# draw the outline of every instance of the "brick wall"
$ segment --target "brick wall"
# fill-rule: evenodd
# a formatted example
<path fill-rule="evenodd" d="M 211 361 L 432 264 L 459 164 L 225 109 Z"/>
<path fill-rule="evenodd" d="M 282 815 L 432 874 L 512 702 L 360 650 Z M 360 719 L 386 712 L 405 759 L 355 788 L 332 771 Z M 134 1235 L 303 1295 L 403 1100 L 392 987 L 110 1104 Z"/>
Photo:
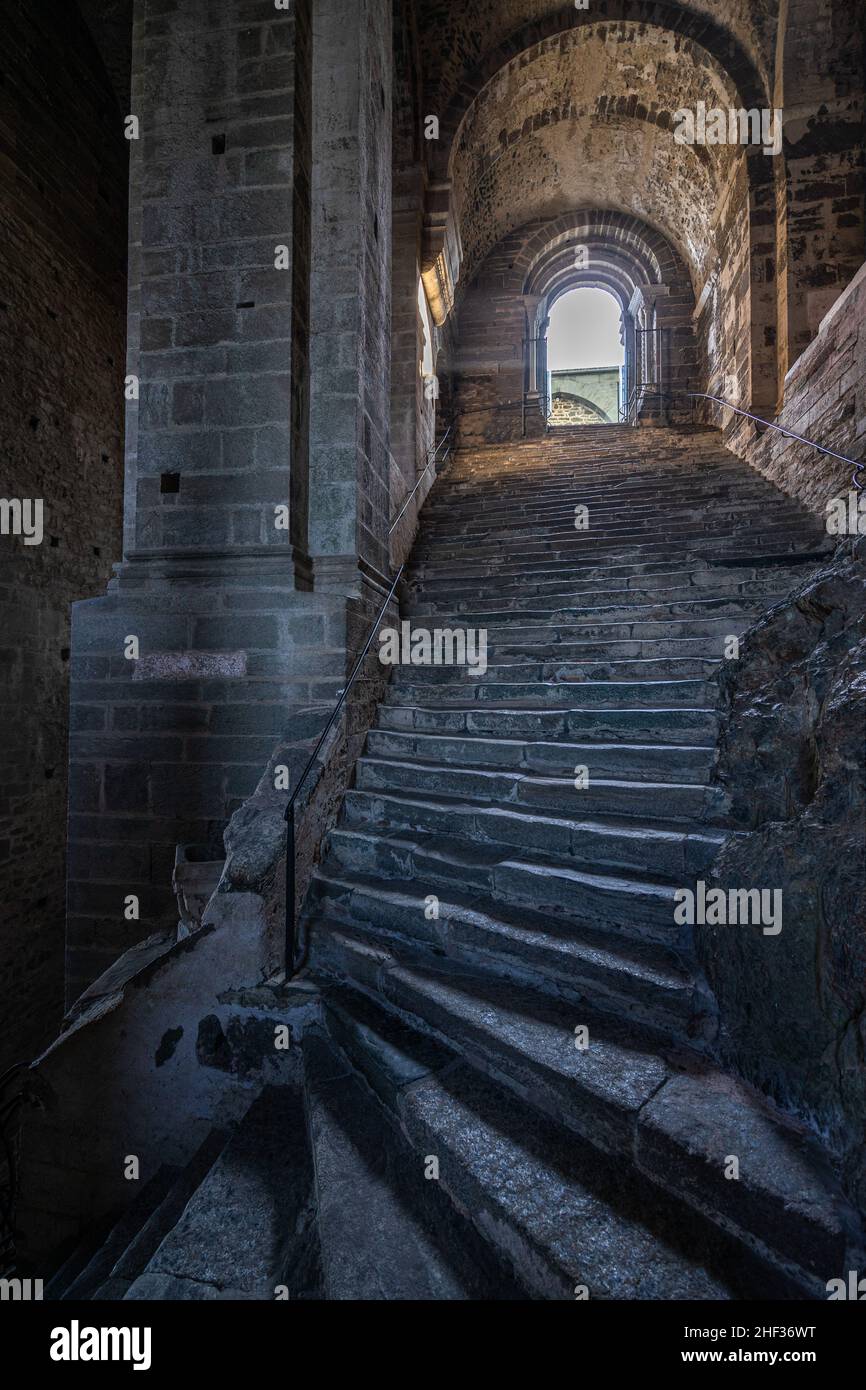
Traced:
<path fill-rule="evenodd" d="M 0 1063 L 33 1054 L 56 1030 L 62 1004 L 69 614 L 71 602 L 101 590 L 120 551 L 121 517 L 125 243 L 127 150 L 115 96 L 74 4 L 52 0 L 40 5 L 3 3 L 0 99 L 0 413 L 3 447 L 0 463 L 0 498 L 44 499 L 44 540 L 27 548 L 20 537 L 0 535 L 0 1011 L 3 1021 Z"/>

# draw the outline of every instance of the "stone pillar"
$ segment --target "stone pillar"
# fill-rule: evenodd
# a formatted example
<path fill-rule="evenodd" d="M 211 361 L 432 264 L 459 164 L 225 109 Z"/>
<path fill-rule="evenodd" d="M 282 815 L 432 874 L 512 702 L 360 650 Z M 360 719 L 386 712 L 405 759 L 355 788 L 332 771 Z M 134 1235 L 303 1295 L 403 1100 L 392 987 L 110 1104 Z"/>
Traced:
<path fill-rule="evenodd" d="M 630 403 L 631 394 L 638 382 L 636 324 L 634 316 L 630 308 L 623 312 L 623 341 L 625 353 L 624 392 L 623 408 L 627 410 Z"/>
<path fill-rule="evenodd" d="M 548 344 L 549 316 L 545 316 L 538 322 L 536 330 L 537 338 L 537 353 L 536 368 L 538 389 L 547 395 L 548 375 Z"/>
<path fill-rule="evenodd" d="M 67 950 L 67 995 L 71 998 L 135 941 L 178 920 L 170 882 L 177 844 L 219 860 L 226 820 L 254 790 L 280 737 L 291 734 L 293 711 L 310 704 L 329 707 L 345 671 L 345 606 L 310 593 L 306 529 L 308 284 L 310 247 L 310 26 L 307 0 L 281 10 L 254 0 L 136 0 L 132 112 L 140 121 L 140 139 L 133 142 L 128 372 L 140 382 L 140 401 L 130 401 L 127 435 L 124 556 L 106 597 L 75 605 L 73 620 Z"/>
<path fill-rule="evenodd" d="M 392 7 L 388 0 L 313 0 L 313 240 L 315 255 L 311 288 L 310 547 L 316 586 L 345 594 L 358 592 L 363 578 L 381 587 L 388 569 L 390 401 L 391 132 Z"/>
<path fill-rule="evenodd" d="M 419 300 L 420 266 L 419 257 L 421 204 L 420 169 L 404 176 L 399 195 L 395 187 L 392 238 L 393 247 L 390 430 L 392 511 L 413 488 L 432 441 L 435 400 L 426 401 L 420 366 L 423 349 L 423 329 L 420 319 Z"/>
<path fill-rule="evenodd" d="M 538 322 L 539 310 L 543 297 L 536 295 L 523 295 L 523 302 L 526 319 L 526 330 L 524 378 L 526 390 L 526 410 L 525 427 L 527 435 L 536 436 L 546 421 L 542 411 L 542 398 L 545 388 L 544 350 L 539 338 L 542 330 Z"/>
<path fill-rule="evenodd" d="M 138 562 L 175 553 L 195 556 L 218 549 L 229 560 L 263 547 L 287 574 L 306 541 L 303 515 L 281 530 L 274 526 L 274 507 L 292 504 L 291 482 L 305 466 L 304 348 L 309 237 L 308 0 L 295 0 L 289 11 L 240 0 L 216 6 L 207 0 L 138 0 L 132 97 L 142 136 L 134 145 L 129 370 L 141 378 L 140 408 L 131 412 L 127 440 L 126 560 Z"/>
<path fill-rule="evenodd" d="M 626 335 L 632 337 L 634 345 L 635 377 L 632 387 L 646 387 L 655 393 L 669 389 L 669 363 L 666 357 L 666 346 L 663 333 L 662 310 L 669 293 L 669 286 L 662 284 L 636 286 L 628 306 Z M 666 415 L 669 404 L 656 395 L 648 397 L 644 407 L 638 402 L 640 414 L 655 417 Z"/>

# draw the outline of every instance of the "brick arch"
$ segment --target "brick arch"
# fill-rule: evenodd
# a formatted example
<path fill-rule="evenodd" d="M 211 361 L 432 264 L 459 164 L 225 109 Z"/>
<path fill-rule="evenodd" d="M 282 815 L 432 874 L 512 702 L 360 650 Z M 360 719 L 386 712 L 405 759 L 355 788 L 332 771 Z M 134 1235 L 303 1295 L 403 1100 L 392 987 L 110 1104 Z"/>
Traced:
<path fill-rule="evenodd" d="M 566 400 L 572 405 L 583 409 L 595 417 L 590 423 L 597 424 L 609 424 L 616 423 L 598 406 L 583 396 L 570 392 L 559 392 L 559 397 Z"/>
<path fill-rule="evenodd" d="M 543 301 L 548 314 L 557 300 L 576 289 L 587 288 L 598 288 L 607 291 L 617 300 L 623 313 L 627 310 L 637 281 L 622 267 L 603 263 L 583 269 L 563 267 L 562 273 L 550 281 Z"/>
<path fill-rule="evenodd" d="M 714 251 L 714 228 L 708 210 L 690 230 L 685 212 L 691 205 L 687 193 L 680 193 L 687 183 L 706 181 L 706 197 L 701 196 L 695 206 L 703 210 L 715 209 L 731 179 L 742 179 L 751 207 L 760 210 L 773 205 L 774 187 L 772 164 L 759 147 L 672 145 L 675 154 L 662 166 L 670 184 L 667 201 L 654 194 L 658 206 L 651 225 L 646 223 L 648 195 L 635 205 L 625 186 L 599 192 L 602 203 L 643 224 L 665 228 L 660 234 L 679 249 L 683 259 L 690 245 L 694 253 L 689 259 L 696 277 L 705 273 Z M 519 138 L 501 147 L 480 172 L 472 165 L 472 177 L 463 194 L 451 183 L 439 186 L 435 202 L 438 237 L 429 239 L 425 266 L 432 264 L 449 228 L 458 228 L 462 254 L 460 277 L 464 284 L 473 277 L 481 261 L 498 242 L 491 240 L 497 229 L 484 221 L 483 213 L 488 204 L 508 206 L 509 190 L 513 188 L 521 216 L 517 226 L 534 210 L 530 201 L 520 206 L 520 184 L 514 185 L 514 171 L 496 167 L 507 156 L 532 168 L 534 140 L 543 142 L 562 120 L 604 121 L 596 106 L 545 114 L 544 120 L 524 129 Z M 657 132 L 671 129 L 670 113 L 635 106 L 628 100 L 617 106 L 616 121 L 650 126 Z M 593 184 L 586 180 L 574 196 L 587 201 Z M 567 142 L 554 134 L 552 157 L 556 158 Z M 684 213 L 679 227 L 676 218 L 665 217 L 678 209 Z M 471 158 L 461 156 L 461 165 L 470 166 Z M 498 239 L 511 234 L 501 228 Z"/>
<path fill-rule="evenodd" d="M 479 179 L 489 172 L 506 152 L 525 139 L 531 138 L 542 124 L 546 128 L 587 116 L 603 120 L 633 120 L 655 125 L 662 130 L 671 131 L 674 124 L 671 112 L 655 103 L 643 104 L 633 97 L 600 95 L 592 106 L 579 106 L 570 102 L 544 112 L 543 122 L 529 124 L 525 122 L 505 139 L 494 153 L 478 160 L 477 173 Z M 697 145 L 688 147 L 689 152 L 703 164 L 710 166 L 724 157 L 722 152 L 731 147 L 721 145 L 712 147 Z"/>
<path fill-rule="evenodd" d="M 435 177 L 446 179 L 460 127 L 469 109 L 490 80 L 513 59 L 540 48 L 553 38 L 579 27 L 625 22 L 673 32 L 714 58 L 731 82 L 740 104 L 747 107 L 768 105 L 764 84 L 756 66 L 743 46 L 730 32 L 710 18 L 685 9 L 671 0 L 595 0 L 590 9 L 578 10 L 572 5 L 521 26 L 504 40 L 490 49 L 472 70 L 464 73 L 444 112 L 440 115 L 439 140 L 431 153 Z"/>
<path fill-rule="evenodd" d="M 643 350 L 634 334 L 638 325 L 629 311 L 637 291 L 652 305 L 646 326 L 664 329 L 665 345 L 659 350 L 665 378 L 673 377 L 669 384 L 686 386 L 692 366 L 694 293 L 687 268 L 665 236 L 632 217 L 602 213 L 597 216 L 582 214 L 558 219 L 535 232 L 515 259 L 512 271 L 514 289 L 538 305 L 532 338 L 540 340 L 544 336 L 552 306 L 561 296 L 581 287 L 605 288 L 620 304 L 628 381 L 638 381 L 638 362 Z M 575 245 L 586 245 L 590 252 L 589 265 L 577 267 L 572 260 Z M 543 343 L 537 349 L 543 362 L 547 359 Z"/>
<path fill-rule="evenodd" d="M 585 12 L 570 5 L 549 16 L 516 29 L 503 42 L 495 44 L 454 86 L 440 121 L 440 138 L 434 152 L 436 215 L 428 220 L 430 261 L 440 254 L 443 229 L 454 225 L 450 173 L 459 142 L 462 123 L 487 83 L 517 58 L 522 69 L 535 55 L 550 52 L 557 38 L 581 28 L 608 36 L 608 26 L 633 24 L 679 36 L 684 53 L 691 51 L 700 63 L 711 61 L 730 88 L 730 101 L 747 108 L 771 105 L 759 70 L 742 41 L 705 16 L 699 17 L 673 2 L 646 3 L 642 0 L 600 0 Z M 775 383 L 778 377 L 778 308 L 775 282 L 778 257 L 775 217 L 775 178 L 773 164 L 758 147 L 747 147 L 738 158 L 735 178 L 743 180 L 744 256 L 748 263 L 748 282 L 740 279 L 737 295 L 746 310 L 737 309 L 737 334 L 746 341 L 746 352 L 736 349 L 737 371 L 753 405 L 760 411 L 775 409 Z M 595 105 L 596 120 L 639 119 L 670 130 L 673 115 L 650 100 L 630 96 L 602 99 Z M 516 143 L 562 114 L 555 112 L 537 112 L 514 137 Z M 710 173 L 727 148 L 691 147 L 690 152 Z M 695 288 L 704 291 L 716 272 L 712 265 L 713 245 L 706 247 L 707 259 L 694 268 L 703 282 Z M 499 152 L 495 151 L 486 168 L 492 169 Z M 716 249 L 716 266 L 723 249 Z M 505 144 L 502 153 L 515 146 Z M 474 275 L 472 265 L 463 268 Z"/>
<path fill-rule="evenodd" d="M 580 240 L 603 249 L 608 256 L 618 255 L 631 261 L 634 268 L 643 272 L 643 282 L 649 284 L 666 284 L 690 312 L 694 306 L 694 294 L 689 270 L 680 254 L 664 234 L 634 215 L 607 209 L 578 209 L 550 220 L 533 222 L 515 230 L 500 243 L 508 259 L 502 275 L 502 287 L 519 294 L 544 294 L 543 274 L 550 258 L 569 254 L 575 242 Z"/>

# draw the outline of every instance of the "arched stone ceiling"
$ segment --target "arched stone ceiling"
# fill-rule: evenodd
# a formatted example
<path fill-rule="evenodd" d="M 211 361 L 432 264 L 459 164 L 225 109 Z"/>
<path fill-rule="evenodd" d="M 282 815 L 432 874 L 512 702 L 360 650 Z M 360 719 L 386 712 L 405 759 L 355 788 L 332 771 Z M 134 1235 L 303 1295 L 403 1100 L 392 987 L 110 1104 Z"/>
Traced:
<path fill-rule="evenodd" d="M 576 10 L 572 0 L 472 0 L 426 0 L 418 14 L 424 63 L 425 111 L 450 120 L 449 113 L 456 115 L 455 126 L 480 87 L 510 58 L 548 36 L 590 23 L 614 23 L 626 19 L 641 24 L 656 24 L 700 41 L 733 73 L 749 102 L 756 93 L 756 80 L 763 93 L 771 92 L 775 57 L 775 36 L 780 0 L 592 0 L 587 11 Z"/>
<path fill-rule="evenodd" d="M 457 136 L 451 164 L 452 206 L 463 246 L 462 282 L 468 281 L 485 255 L 507 232 L 535 218 L 550 218 L 580 205 L 612 208 L 637 216 L 666 233 L 689 265 L 695 287 L 701 286 L 716 257 L 714 238 L 715 217 L 728 181 L 745 176 L 745 154 L 740 146 L 685 146 L 674 141 L 673 112 L 705 100 L 708 108 L 738 104 L 728 75 L 705 51 L 667 30 L 624 24 L 580 26 L 513 58 L 485 87 L 469 109 Z"/>

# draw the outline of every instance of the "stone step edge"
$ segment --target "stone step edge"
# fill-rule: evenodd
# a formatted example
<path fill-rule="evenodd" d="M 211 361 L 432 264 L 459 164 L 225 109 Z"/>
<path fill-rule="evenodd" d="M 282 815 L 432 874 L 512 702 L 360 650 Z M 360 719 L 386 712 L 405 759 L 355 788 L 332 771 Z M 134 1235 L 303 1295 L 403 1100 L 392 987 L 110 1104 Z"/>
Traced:
<path fill-rule="evenodd" d="M 628 1156 L 646 1177 L 663 1191 L 698 1211 L 758 1254 L 799 1282 L 812 1298 L 826 1298 L 826 1290 L 816 1277 L 800 1265 L 763 1241 L 750 1230 L 707 1204 L 697 1192 L 684 1192 L 664 1181 L 656 1165 L 646 1162 L 650 1156 L 641 1142 L 641 1112 L 639 1112 Z M 390 998 L 383 989 L 370 996 L 398 1018 L 408 1016 L 413 1026 L 447 1046 L 453 1047 L 453 1041 L 422 1016 L 407 1010 L 406 1005 Z M 522 1086 L 501 1069 L 502 1059 L 494 1050 L 487 1060 L 494 1068 L 494 1078 L 533 1105 L 538 1104 L 538 1097 L 534 1092 L 527 1095 Z M 382 970 L 384 977 L 398 971 L 404 980 L 412 978 L 412 969 L 395 962 Z M 695 1166 L 694 1151 L 681 1147 L 680 1155 L 687 1168 Z M 670 1074 L 646 1104 L 654 1103 L 677 1074 Z M 717 1074 L 746 1097 L 749 1089 L 722 1073 Z M 777 1128 L 789 1128 L 783 1117 L 767 1116 L 769 1124 Z M 834 1205 L 844 1209 L 843 1198 L 833 1192 Z M 597 1135 L 587 1132 L 581 1137 L 597 1145 Z M 849 1241 L 857 1239 L 849 1229 L 846 1233 Z M 828 1270 L 828 1275 L 843 1274 L 842 1270 Z M 787 1208 L 780 1208 L 778 1216 L 787 1216 Z M 846 1212 L 847 1224 L 854 1220 L 853 1214 Z M 706 1156 L 698 1152 L 697 1159 L 706 1163 Z M 561 1112 L 551 1116 L 561 1122 Z M 765 1111 L 769 1108 L 761 1098 L 760 1103 Z M 550 1111 L 540 1104 L 543 1113 L 550 1115 Z"/>
<path fill-rule="evenodd" d="M 679 822 L 656 821 L 651 823 L 641 820 L 627 819 L 614 815 L 606 817 L 600 813 L 591 813 L 587 816 L 571 817 L 560 811 L 516 804 L 491 803 L 485 800 L 468 796 L 453 797 L 433 792 L 413 795 L 400 789 L 390 790 L 353 787 L 346 794 L 353 802 L 383 800 L 398 806 L 416 807 L 441 813 L 501 816 L 514 821 L 539 820 L 611 835 L 637 833 L 668 836 L 676 840 L 689 839 L 721 846 L 729 831 L 709 824 L 687 829 Z M 511 843 L 492 840 L 478 842 L 508 847 Z M 560 856 L 552 856 L 554 862 Z"/>
<path fill-rule="evenodd" d="M 530 929 L 541 940 L 549 938 L 568 942 L 577 955 L 605 960 L 612 969 L 634 969 L 658 986 L 679 988 L 690 981 L 692 974 L 675 950 L 640 938 L 599 932 L 588 923 L 589 939 L 581 937 L 575 929 L 579 923 L 475 890 L 470 886 L 451 880 L 439 896 L 439 921 L 459 920 L 469 914 L 487 922 L 494 937 L 501 927 L 506 931 Z M 401 880 L 383 874 L 349 871 L 341 864 L 330 866 L 327 861 L 316 869 L 313 881 L 327 892 L 315 903 L 318 915 L 327 914 L 328 892 L 332 887 L 342 894 L 357 893 L 371 901 L 385 901 L 398 910 L 417 913 L 420 900 L 400 889 Z M 410 937 L 422 948 L 428 949 L 422 937 Z M 371 922 L 368 927 L 374 932 L 386 930 Z M 521 864 L 513 858 L 503 862 Z"/>
<path fill-rule="evenodd" d="M 334 1044 L 356 1073 L 361 1075 L 415 1152 L 448 1154 L 450 1161 L 440 1167 L 439 1181 L 454 1209 L 474 1226 L 527 1288 L 527 1296 L 540 1300 L 571 1301 L 575 1295 L 575 1282 L 592 1283 L 579 1267 L 567 1267 L 557 1247 L 557 1233 L 553 1229 L 547 1239 L 531 1230 L 515 1208 L 498 1199 L 498 1189 L 473 1171 L 466 1143 L 481 1144 L 486 1153 L 507 1153 L 506 1168 L 520 1169 L 522 1154 L 519 1142 L 489 1124 L 459 1095 L 460 1104 L 472 1115 L 471 1141 L 463 1128 L 458 1133 L 461 1144 L 445 1137 L 441 1128 L 412 1110 L 420 1093 L 450 1098 L 461 1077 L 472 1076 L 474 1084 L 489 1101 L 488 1112 L 498 1114 L 504 1102 L 518 1108 L 520 1101 L 437 1044 L 438 1056 L 429 1057 L 427 1037 L 412 1030 L 414 1050 L 389 1034 L 396 1018 L 367 993 L 344 985 L 326 987 L 322 995 L 326 1022 Z M 580 1189 L 579 1181 L 569 1175 L 569 1187 Z M 554 1169 L 556 1185 L 563 1180 Z"/>

